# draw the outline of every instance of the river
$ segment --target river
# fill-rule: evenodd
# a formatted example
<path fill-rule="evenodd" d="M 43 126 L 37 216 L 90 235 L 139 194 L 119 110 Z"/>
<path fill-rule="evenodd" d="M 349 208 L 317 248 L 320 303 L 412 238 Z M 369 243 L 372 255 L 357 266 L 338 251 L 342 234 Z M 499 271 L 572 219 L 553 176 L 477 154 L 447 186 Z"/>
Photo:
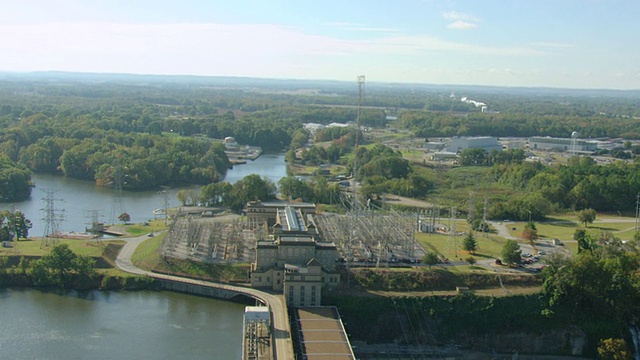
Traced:
<path fill-rule="evenodd" d="M 14 204 L 0 203 L 1 210 L 14 208 L 23 212 L 33 222 L 33 227 L 29 232 L 30 236 L 42 237 L 45 231 L 44 210 L 47 204 L 44 200 L 46 196 L 45 190 L 54 191 L 53 197 L 55 211 L 60 215 L 62 220 L 58 222 L 58 230 L 65 232 L 83 232 L 90 226 L 96 215 L 99 222 L 110 223 L 117 222 L 117 216 L 126 211 L 131 217 L 131 222 L 138 223 L 154 218 L 153 210 L 164 207 L 165 195 L 168 200 L 168 207 L 175 207 L 180 205 L 176 197 L 177 190 L 186 188 L 167 188 L 162 191 L 123 191 L 122 196 L 123 212 L 117 204 L 114 190 L 97 186 L 92 182 L 72 179 L 57 175 L 39 174 L 33 174 L 32 179 L 36 187 L 32 191 L 30 199 Z M 248 175 L 255 174 L 268 178 L 277 183 L 279 179 L 286 176 L 286 164 L 284 160 L 284 154 L 263 154 L 255 160 L 241 165 L 236 165 L 228 171 L 224 181 L 234 183 Z"/>
<path fill-rule="evenodd" d="M 28 289 L 0 289 L 0 358 L 5 359 L 229 359 L 241 359 L 243 305 L 219 300 L 169 292 L 134 291 L 124 292 L 104 292 L 98 291 L 80 292 L 72 291 L 64 294 Z"/>

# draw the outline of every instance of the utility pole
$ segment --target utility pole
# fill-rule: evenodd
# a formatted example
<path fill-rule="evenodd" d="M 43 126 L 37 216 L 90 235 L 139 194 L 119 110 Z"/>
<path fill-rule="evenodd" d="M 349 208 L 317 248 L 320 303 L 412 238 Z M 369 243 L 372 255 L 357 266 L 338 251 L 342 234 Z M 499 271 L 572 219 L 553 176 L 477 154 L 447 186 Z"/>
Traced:
<path fill-rule="evenodd" d="M 164 218 L 164 225 L 167 225 L 168 212 L 169 200 L 169 196 L 167 192 L 163 190 L 162 192 L 163 196 L 163 200 Z"/>
<path fill-rule="evenodd" d="M 487 221 L 488 205 L 488 199 L 485 195 L 484 200 L 483 211 L 483 215 L 482 228 L 484 238 L 485 237 L 487 237 L 487 234 L 485 230 L 488 226 L 486 222 Z"/>

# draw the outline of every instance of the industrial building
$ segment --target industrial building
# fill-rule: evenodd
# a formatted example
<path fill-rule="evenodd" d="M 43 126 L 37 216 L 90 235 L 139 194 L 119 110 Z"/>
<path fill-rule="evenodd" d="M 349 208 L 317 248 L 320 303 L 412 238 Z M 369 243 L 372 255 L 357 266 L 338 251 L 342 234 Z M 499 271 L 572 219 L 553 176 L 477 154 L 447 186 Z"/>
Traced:
<path fill-rule="evenodd" d="M 483 149 L 488 152 L 495 150 L 501 151 L 503 146 L 499 144 L 497 138 L 485 136 L 486 137 L 453 137 L 449 143 L 446 149 L 447 152 L 459 153 L 460 152 L 467 149 L 474 149 L 478 148 Z"/>
<path fill-rule="evenodd" d="M 319 306 L 323 287 L 334 287 L 340 284 L 340 275 L 336 270 L 336 259 L 340 257 L 334 242 L 321 241 L 315 225 L 312 220 L 312 216 L 315 212 L 315 205 L 311 204 L 266 203 L 252 202 L 247 205 L 247 214 L 255 223 L 270 224 L 270 236 L 257 242 L 255 261 L 252 265 L 251 282 L 252 287 L 260 287 L 283 292 L 289 306 Z"/>
<path fill-rule="evenodd" d="M 533 150 L 567 151 L 584 152 L 592 152 L 598 150 L 598 145 L 597 141 L 584 140 L 580 139 L 564 138 L 540 137 L 531 137 L 529 140 L 529 148 Z"/>

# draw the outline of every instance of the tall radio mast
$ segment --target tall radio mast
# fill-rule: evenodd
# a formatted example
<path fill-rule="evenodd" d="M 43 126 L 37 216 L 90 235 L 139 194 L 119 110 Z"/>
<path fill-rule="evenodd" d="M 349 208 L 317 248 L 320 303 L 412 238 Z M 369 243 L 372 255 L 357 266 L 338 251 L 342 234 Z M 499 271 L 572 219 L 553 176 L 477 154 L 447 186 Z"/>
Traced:
<path fill-rule="evenodd" d="M 362 105 L 364 100 L 365 86 L 365 75 L 361 75 L 357 77 L 357 81 L 359 93 L 358 96 L 358 102 L 356 124 L 356 130 L 354 152 L 354 165 L 352 177 L 352 189 L 353 199 L 352 203 L 354 208 L 358 208 L 357 190 L 356 181 L 356 177 L 358 169 L 358 161 L 357 156 L 360 143 L 360 126 Z"/>

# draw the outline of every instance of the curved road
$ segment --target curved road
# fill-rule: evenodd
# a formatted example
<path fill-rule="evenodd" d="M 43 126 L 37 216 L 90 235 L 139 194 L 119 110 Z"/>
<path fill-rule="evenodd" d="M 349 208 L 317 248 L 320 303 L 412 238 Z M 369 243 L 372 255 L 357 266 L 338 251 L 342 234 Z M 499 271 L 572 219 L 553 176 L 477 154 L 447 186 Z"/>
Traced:
<path fill-rule="evenodd" d="M 150 238 L 146 235 L 130 238 L 125 238 L 126 244 L 121 250 L 116 260 L 116 265 L 123 271 L 139 275 L 145 275 L 155 278 L 229 290 L 245 294 L 255 298 L 267 305 L 270 309 L 272 316 L 272 339 L 275 344 L 274 353 L 274 359 L 293 359 L 293 348 L 286 304 L 282 295 L 276 295 L 264 292 L 256 289 L 209 282 L 196 280 L 174 276 L 157 274 L 135 267 L 131 261 L 131 257 L 140 243 Z"/>

